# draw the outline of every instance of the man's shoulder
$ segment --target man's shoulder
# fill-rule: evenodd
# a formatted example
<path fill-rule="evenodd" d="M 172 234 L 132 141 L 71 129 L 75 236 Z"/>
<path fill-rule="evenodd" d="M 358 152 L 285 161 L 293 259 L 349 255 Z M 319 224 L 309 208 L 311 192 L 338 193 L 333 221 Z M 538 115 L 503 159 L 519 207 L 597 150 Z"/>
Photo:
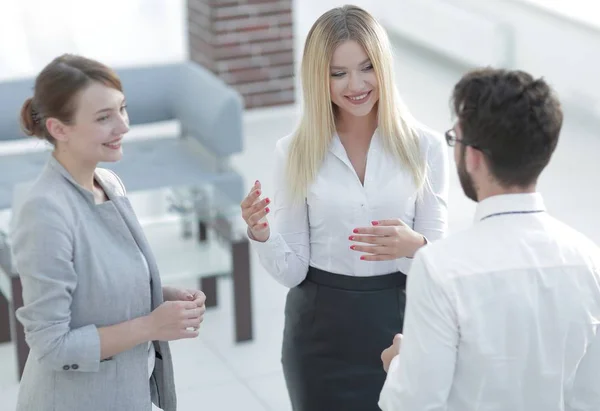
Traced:
<path fill-rule="evenodd" d="M 553 217 L 549 217 L 548 220 L 547 228 L 549 236 L 555 239 L 557 246 L 564 250 L 566 254 L 567 252 L 574 253 L 584 258 L 589 258 L 594 259 L 596 264 L 600 267 L 600 247 L 591 239 L 587 235 L 565 223 L 560 220 Z"/>
<path fill-rule="evenodd" d="M 586 261 L 600 268 L 600 247 L 584 234 L 554 217 L 549 216 L 544 220 L 543 229 L 538 228 L 530 231 L 513 226 L 508 227 L 502 232 L 497 232 L 496 228 L 482 224 L 475 224 L 468 228 L 452 234 L 445 238 L 431 243 L 419 251 L 420 257 L 424 259 L 430 267 L 435 267 L 444 271 L 450 275 L 455 271 L 460 275 L 464 275 L 476 269 L 496 265 L 500 267 L 510 266 L 506 260 L 527 260 L 527 254 L 525 249 L 536 250 L 542 257 L 549 253 L 562 255 L 565 261 L 577 262 Z"/>
<path fill-rule="evenodd" d="M 452 273 L 461 274 L 465 273 L 464 268 L 471 265 L 468 261 L 475 261 L 478 257 L 474 247 L 477 242 L 478 235 L 474 227 L 470 227 L 454 233 L 446 237 L 431 243 L 420 249 L 415 257 L 422 264 L 433 274 L 435 272 L 439 274 L 434 277 L 439 277 L 447 280 L 456 276 Z"/>
<path fill-rule="evenodd" d="M 454 255 L 464 250 L 468 244 L 477 243 L 477 227 L 472 226 L 450 234 L 443 238 L 428 244 L 419 251 L 425 257 L 431 258 L 432 257 L 441 257 L 450 254 Z"/>

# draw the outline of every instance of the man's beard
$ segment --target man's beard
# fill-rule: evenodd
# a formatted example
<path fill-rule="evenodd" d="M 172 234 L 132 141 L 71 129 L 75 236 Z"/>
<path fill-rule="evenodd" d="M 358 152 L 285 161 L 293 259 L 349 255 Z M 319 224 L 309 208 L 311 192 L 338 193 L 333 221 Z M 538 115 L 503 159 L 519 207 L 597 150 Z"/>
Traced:
<path fill-rule="evenodd" d="M 459 178 L 464 194 L 470 199 L 477 203 L 478 199 L 476 188 L 471 176 L 467 172 L 465 164 L 465 152 L 463 151 L 460 161 L 457 165 L 457 169 Z"/>

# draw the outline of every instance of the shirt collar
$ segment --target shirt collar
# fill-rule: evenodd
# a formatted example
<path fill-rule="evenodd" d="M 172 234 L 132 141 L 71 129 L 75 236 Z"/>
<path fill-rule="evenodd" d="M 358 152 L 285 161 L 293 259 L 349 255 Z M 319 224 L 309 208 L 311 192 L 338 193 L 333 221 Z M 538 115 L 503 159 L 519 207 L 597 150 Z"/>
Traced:
<path fill-rule="evenodd" d="M 478 203 L 475 215 L 475 220 L 478 221 L 496 214 L 515 213 L 529 213 L 547 211 L 542 197 L 540 193 L 519 193 L 517 194 L 506 194 L 489 197 Z"/>
<path fill-rule="evenodd" d="M 347 153 L 341 141 L 339 136 L 336 132 L 333 136 L 329 149 L 333 154 L 344 162 L 351 166 L 350 162 L 348 158 Z M 382 143 L 381 138 L 379 135 L 378 127 L 374 132 L 369 147 L 369 152 L 376 151 L 382 149 Z"/>

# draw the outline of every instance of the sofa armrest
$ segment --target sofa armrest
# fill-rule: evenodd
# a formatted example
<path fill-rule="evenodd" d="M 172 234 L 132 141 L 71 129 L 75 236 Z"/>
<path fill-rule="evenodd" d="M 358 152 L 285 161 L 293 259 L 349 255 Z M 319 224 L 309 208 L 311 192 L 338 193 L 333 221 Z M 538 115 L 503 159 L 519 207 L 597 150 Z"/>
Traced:
<path fill-rule="evenodd" d="M 179 65 L 171 96 L 173 109 L 181 125 L 182 134 L 187 137 L 195 138 L 203 146 L 219 158 L 226 158 L 243 150 L 243 102 L 239 93 L 227 85 L 210 71 L 194 62 L 186 62 Z"/>

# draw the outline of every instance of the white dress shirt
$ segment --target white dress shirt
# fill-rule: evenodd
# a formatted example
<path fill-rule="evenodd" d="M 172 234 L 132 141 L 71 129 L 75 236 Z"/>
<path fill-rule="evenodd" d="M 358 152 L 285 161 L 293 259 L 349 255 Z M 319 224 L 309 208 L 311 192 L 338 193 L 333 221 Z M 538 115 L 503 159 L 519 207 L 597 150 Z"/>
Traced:
<path fill-rule="evenodd" d="M 309 187 L 304 204 L 296 204 L 289 200 L 285 174 L 288 148 L 291 141 L 291 136 L 280 139 L 277 143 L 275 153 L 275 184 L 269 218 L 272 233 L 266 242 L 251 241 L 265 269 L 284 286 L 293 287 L 301 283 L 306 276 L 309 265 L 329 272 L 352 276 L 374 276 L 400 271 L 406 273 L 410 265 L 410 259 L 375 262 L 359 260 L 362 253 L 349 249 L 353 243 L 348 239 L 355 228 L 369 226 L 373 220 L 399 218 L 430 241 L 437 240 L 445 234 L 447 225 L 448 163 L 447 149 L 444 140 L 437 134 L 419 128 L 420 148 L 428 170 L 429 183 L 419 198 L 411 173 L 396 158 L 385 150 L 378 129 L 374 134 L 368 150 L 364 186 L 359 179 L 338 136 L 334 137 L 316 179 Z"/>
<path fill-rule="evenodd" d="M 472 228 L 426 247 L 417 253 L 408 279 L 404 334 L 399 354 L 392 362 L 378 403 L 383 411 L 549 411 L 600 410 L 600 251 L 589 239 L 545 213 L 543 201 L 539 194 L 513 194 L 488 198 L 478 205 L 475 224 Z"/>

